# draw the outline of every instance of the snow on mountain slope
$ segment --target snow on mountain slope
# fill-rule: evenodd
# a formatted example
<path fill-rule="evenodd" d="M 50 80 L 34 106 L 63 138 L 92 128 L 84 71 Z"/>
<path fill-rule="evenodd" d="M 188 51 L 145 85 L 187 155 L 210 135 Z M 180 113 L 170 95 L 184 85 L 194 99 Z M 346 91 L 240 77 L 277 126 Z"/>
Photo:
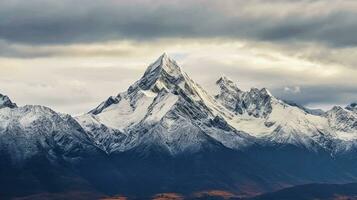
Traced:
<path fill-rule="evenodd" d="M 104 149 L 108 152 L 124 151 L 141 146 L 149 146 L 154 145 L 166 150 L 172 154 L 188 151 L 197 151 L 208 146 L 215 145 L 223 145 L 230 148 L 241 148 L 251 143 L 252 138 L 248 135 L 234 129 L 226 120 L 235 116 L 222 106 L 212 97 L 198 85 L 185 73 L 181 69 L 174 60 L 163 54 L 159 59 L 148 67 L 141 79 L 131 85 L 127 91 L 110 98 L 85 115 L 77 117 L 78 122 L 81 123 L 98 146 Z M 108 136 L 108 134 L 96 134 L 93 138 L 93 127 L 103 126 L 111 132 L 121 132 L 115 136 Z M 114 146 L 103 145 L 103 141 L 115 141 L 113 140 L 121 141 Z"/>
<path fill-rule="evenodd" d="M 17 107 L 17 105 L 11 101 L 9 97 L 4 95 L 0 94 L 0 109 L 6 107 L 13 108 Z"/>
<path fill-rule="evenodd" d="M 79 152 L 98 147 L 108 153 L 122 152 L 139 148 L 143 149 L 156 147 L 172 154 L 176 154 L 187 151 L 194 152 L 207 148 L 222 147 L 234 149 L 241 149 L 257 143 L 264 144 L 292 144 L 314 150 L 320 148 L 336 151 L 336 149 L 345 150 L 357 147 L 357 104 L 353 103 L 345 108 L 336 107 L 325 113 L 313 113 L 304 107 L 277 99 L 265 88 L 261 89 L 253 88 L 248 91 L 241 91 L 235 83 L 226 77 L 222 77 L 216 82 L 220 89 L 220 93 L 213 97 L 191 79 L 173 60 L 164 54 L 149 66 L 142 77 L 132 85 L 126 91 L 111 97 L 89 112 L 74 119 L 68 115 L 59 114 L 45 107 L 39 106 L 30 106 L 18 107 L 6 96 L 0 95 L 0 136 L 1 149 L 20 156 L 17 160 L 22 160 L 44 151 L 52 157 L 56 154 L 53 149 L 59 149 L 63 156 L 75 155 Z"/>
<path fill-rule="evenodd" d="M 243 91 L 238 88 L 236 84 L 227 77 L 222 77 L 216 82 L 220 89 L 220 93 L 216 97 L 217 100 L 228 109 L 236 113 L 238 118 L 234 120 L 236 130 L 241 130 L 266 141 L 281 143 L 293 144 L 310 148 L 315 148 L 316 144 L 325 147 L 324 143 L 327 140 L 333 140 L 336 136 L 331 130 L 326 118 L 319 116 L 310 114 L 296 106 L 292 106 L 272 96 L 268 90 L 264 88 L 260 90 L 255 88 L 248 91 Z"/>
<path fill-rule="evenodd" d="M 349 146 L 357 140 L 355 132 L 354 118 L 346 122 L 346 119 L 350 119 L 355 116 L 355 104 L 351 105 L 343 111 L 348 113 L 348 117 L 342 116 L 342 111 L 336 114 L 330 113 L 311 112 L 305 108 L 291 103 L 287 103 L 274 97 L 266 88 L 261 89 L 253 88 L 248 91 L 241 91 L 235 83 L 228 78 L 223 76 L 216 82 L 220 89 L 220 93 L 213 97 L 197 84 L 178 66 L 176 62 L 164 54 L 159 59 L 149 66 L 142 77 L 124 92 L 109 98 L 87 114 L 77 117 L 77 121 L 82 125 L 96 145 L 108 153 L 115 152 L 122 152 L 142 146 L 157 146 L 173 154 L 188 151 L 199 151 L 207 146 L 219 144 L 232 149 L 240 149 L 259 142 L 263 144 L 291 144 L 314 150 L 322 148 L 329 150 L 340 145 L 347 142 Z M 340 129 L 345 125 L 341 123 L 348 123 L 348 129 Z"/>
<path fill-rule="evenodd" d="M 57 113 L 47 107 L 39 106 L 28 106 L 21 107 L 9 108 L 7 107 L 0 109 L 0 152 L 9 155 L 14 163 L 21 163 L 29 159 L 34 156 L 40 155 L 44 155 L 51 160 L 63 159 L 72 162 L 74 162 L 79 159 L 81 153 L 89 153 L 96 150 L 82 128 L 71 116 Z"/>
<path fill-rule="evenodd" d="M 326 112 L 321 109 L 313 109 L 305 107 L 294 102 L 290 101 L 284 100 L 285 103 L 291 106 L 294 106 L 299 108 L 309 114 L 320 116 L 326 114 L 324 113 Z"/>
<path fill-rule="evenodd" d="M 357 113 L 354 104 L 350 104 L 352 105 L 346 107 L 345 109 L 339 106 L 334 106 L 331 110 L 327 111 L 325 115 L 328 120 L 329 125 L 331 126 L 333 130 L 335 130 L 337 135 L 339 139 L 346 140 L 357 140 Z"/>
<path fill-rule="evenodd" d="M 110 153 L 113 149 L 117 149 L 120 148 L 126 137 L 126 135 L 121 131 L 117 129 L 111 128 L 103 124 L 97 119 L 95 115 L 90 114 L 86 114 L 76 118 L 76 120 L 80 122 L 82 127 L 83 127 L 93 143 L 98 147 L 107 153 Z"/>

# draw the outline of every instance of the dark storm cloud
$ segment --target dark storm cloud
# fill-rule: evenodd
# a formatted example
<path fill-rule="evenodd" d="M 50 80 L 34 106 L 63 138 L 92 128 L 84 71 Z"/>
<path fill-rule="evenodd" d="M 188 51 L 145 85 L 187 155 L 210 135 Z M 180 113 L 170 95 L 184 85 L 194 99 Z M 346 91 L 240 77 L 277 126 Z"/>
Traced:
<path fill-rule="evenodd" d="M 347 1 L 342 2 L 332 1 L 287 1 L 279 0 L 265 1 L 261 0 L 247 1 L 234 1 L 230 0 L 218 1 L 207 0 L 191 1 L 167 1 L 159 0 L 153 1 L 147 0 L 121 1 L 113 0 L 103 1 L 85 0 L 81 1 L 69 0 L 58 1 L 48 0 L 30 0 L 26 1 L 10 0 L 1 0 L 0 5 L 0 39 L 16 43 L 47 44 L 99 42 L 109 40 L 127 39 L 144 40 L 166 37 L 172 38 L 179 37 L 216 37 L 241 38 L 253 40 L 276 41 L 286 42 L 292 40 L 296 41 L 318 42 L 338 47 L 353 46 L 357 45 L 357 38 L 355 34 L 357 30 L 357 11 L 355 3 Z"/>
<path fill-rule="evenodd" d="M 346 104 L 357 100 L 356 78 L 357 54 L 357 1 L 353 0 L 188 0 L 29 0 L 0 0 L 0 77 L 1 87 L 10 95 L 16 97 L 25 103 L 39 103 L 56 107 L 60 107 L 62 111 L 78 113 L 87 111 L 88 107 L 94 107 L 100 101 L 119 89 L 123 89 L 141 75 L 137 70 L 142 69 L 164 51 L 178 58 L 195 80 L 211 89 L 218 75 L 223 73 L 232 77 L 244 90 L 253 87 L 267 87 L 279 98 L 291 100 L 303 105 L 318 104 Z M 54 79 L 58 80 L 49 87 L 39 87 L 27 83 L 37 80 L 47 85 Z M 46 96 L 53 97 L 60 93 L 62 99 L 45 98 Z M 78 104 L 73 104 L 73 97 L 78 100 Z"/>
<path fill-rule="evenodd" d="M 286 41 L 293 40 L 297 41 L 314 42 L 318 42 L 327 44 L 334 47 L 349 47 L 357 45 L 357 39 L 354 35 L 357 31 L 357 23 L 354 19 L 357 17 L 357 13 L 343 13 L 341 10 L 328 16 L 322 17 L 317 17 L 310 19 L 305 19 L 294 16 L 290 16 L 283 20 L 265 29 L 260 30 L 258 35 L 260 39 L 271 41 Z"/>

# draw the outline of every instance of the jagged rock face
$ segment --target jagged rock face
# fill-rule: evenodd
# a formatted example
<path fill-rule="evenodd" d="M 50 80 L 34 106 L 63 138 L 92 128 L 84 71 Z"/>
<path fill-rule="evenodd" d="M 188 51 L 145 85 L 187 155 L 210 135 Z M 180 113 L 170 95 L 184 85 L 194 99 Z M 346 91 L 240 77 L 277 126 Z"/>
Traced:
<path fill-rule="evenodd" d="M 228 109 L 236 113 L 235 128 L 253 135 L 261 140 L 263 145 L 274 143 L 283 144 L 292 144 L 314 150 L 321 148 L 326 149 L 330 149 L 330 143 L 334 142 L 336 137 L 330 129 L 326 118 L 309 112 L 301 106 L 291 105 L 283 101 L 276 98 L 265 88 L 261 89 L 253 88 L 248 91 L 243 91 L 238 88 L 236 84 L 227 77 L 222 77 L 216 82 L 220 89 L 220 93 L 215 96 L 217 100 Z"/>
<path fill-rule="evenodd" d="M 17 106 L 16 104 L 11 101 L 9 97 L 4 95 L 0 94 L 0 109 L 5 107 L 12 108 L 16 108 Z"/>
<path fill-rule="evenodd" d="M 247 93 L 243 96 L 244 101 L 244 107 L 247 111 L 247 113 L 254 116 L 255 117 L 265 117 L 269 115 L 272 111 L 272 103 L 271 105 L 272 98 L 271 94 L 264 88 L 260 90 L 255 88 L 253 88 Z"/>
<path fill-rule="evenodd" d="M 47 157 L 51 160 L 63 159 L 71 162 L 75 162 L 81 158 L 81 154 L 85 154 L 95 152 L 96 148 L 91 143 L 84 131 L 81 127 L 71 116 L 59 114 L 48 108 L 41 106 L 25 106 L 11 109 L 9 108 L 4 108 L 0 110 L 0 146 L 2 151 L 10 155 L 14 163 L 21 163 L 35 156 L 42 155 Z"/>
<path fill-rule="evenodd" d="M 272 107 L 271 102 L 273 97 L 272 96 L 267 89 L 264 88 L 260 90 L 256 88 L 252 88 L 249 92 L 245 92 L 239 89 L 233 81 L 224 76 L 219 79 L 216 83 L 220 88 L 220 94 L 217 95 L 216 98 L 221 103 L 229 109 L 239 114 L 247 114 L 256 117 L 265 117 L 271 113 Z"/>
<path fill-rule="evenodd" d="M 220 92 L 216 97 L 220 102 L 223 105 L 230 110 L 234 111 L 240 114 L 243 114 L 242 103 L 243 105 L 242 97 L 243 93 L 234 83 L 234 82 L 227 78 L 228 77 L 222 76 L 216 83 L 219 87 L 220 88 Z"/>
<path fill-rule="evenodd" d="M 341 131 L 348 132 L 357 131 L 357 114 L 354 109 L 354 108 L 351 103 L 351 105 L 345 109 L 339 106 L 334 106 L 331 110 L 326 113 L 326 116 L 328 119 L 330 126 L 336 130 Z"/>

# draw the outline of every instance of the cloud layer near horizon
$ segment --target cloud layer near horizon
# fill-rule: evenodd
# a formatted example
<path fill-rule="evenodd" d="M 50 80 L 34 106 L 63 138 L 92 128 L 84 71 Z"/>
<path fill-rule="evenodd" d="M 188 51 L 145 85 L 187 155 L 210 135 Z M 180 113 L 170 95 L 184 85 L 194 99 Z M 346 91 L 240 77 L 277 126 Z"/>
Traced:
<path fill-rule="evenodd" d="M 2 0 L 0 4 L 0 92 L 6 93 L 21 104 L 44 104 L 63 112 L 78 113 L 85 112 L 107 97 L 125 89 L 142 74 L 148 64 L 165 51 L 175 58 L 191 76 L 209 90 L 214 92 L 214 81 L 223 73 L 236 80 L 243 89 L 254 87 L 268 87 L 275 95 L 304 105 L 328 107 L 335 104 L 346 104 L 357 100 L 357 59 L 357 38 L 355 34 L 357 30 L 357 2 L 345 0 L 268 0 L 237 1 L 231 0 L 214 1 L 210 0 L 187 1 L 142 0 L 123 1 L 113 0 L 102 1 L 86 0 L 65 0 L 61 1 L 47 0 Z"/>

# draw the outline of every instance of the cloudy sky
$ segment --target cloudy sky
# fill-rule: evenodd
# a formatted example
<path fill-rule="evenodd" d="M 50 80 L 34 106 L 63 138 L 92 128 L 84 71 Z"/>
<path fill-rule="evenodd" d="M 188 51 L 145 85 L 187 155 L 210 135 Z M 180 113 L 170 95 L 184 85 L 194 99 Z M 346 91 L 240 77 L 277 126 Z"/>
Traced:
<path fill-rule="evenodd" d="M 357 2 L 353 0 L 231 0 L 120 0 L 0 0 L 0 92 L 9 96 L 20 105 L 31 104 L 39 104 L 48 106 L 58 111 L 76 114 L 86 112 L 108 97 L 123 91 L 143 74 L 145 68 L 164 52 L 173 57 L 192 78 L 212 93 L 216 91 L 214 84 L 222 73 L 234 80 L 243 89 L 266 87 L 276 96 L 311 107 L 320 107 L 327 109 L 333 105 L 345 105 L 357 100 Z"/>

